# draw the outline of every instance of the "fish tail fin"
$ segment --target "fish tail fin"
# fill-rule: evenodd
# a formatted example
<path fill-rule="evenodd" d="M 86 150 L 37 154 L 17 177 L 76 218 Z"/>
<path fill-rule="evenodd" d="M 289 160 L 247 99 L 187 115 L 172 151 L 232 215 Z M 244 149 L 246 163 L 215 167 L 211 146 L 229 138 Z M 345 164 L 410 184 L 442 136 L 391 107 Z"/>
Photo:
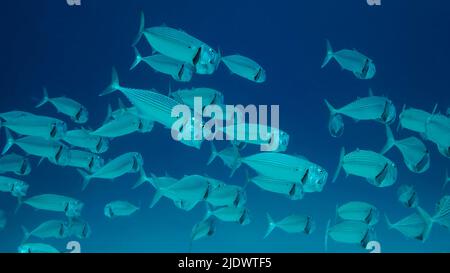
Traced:
<path fill-rule="evenodd" d="M 38 108 L 42 106 L 48 102 L 49 100 L 48 93 L 46 87 L 43 87 L 43 97 L 41 101 L 34 107 L 37 108 Z"/>
<path fill-rule="evenodd" d="M 145 26 L 145 16 L 143 11 L 141 11 L 140 22 L 138 33 L 133 42 L 132 45 L 134 47 L 138 44 L 141 39 L 144 32 Z"/>
<path fill-rule="evenodd" d="M 326 51 L 326 55 L 323 62 L 321 66 L 321 68 L 324 68 L 334 56 L 334 53 L 330 42 L 328 41 L 330 40 L 326 40 L 326 46 L 327 50 Z"/>
<path fill-rule="evenodd" d="M 212 214 L 212 210 L 211 206 L 207 203 L 206 204 L 206 212 L 204 217 L 203 220 L 204 221 L 210 218 Z"/>
<path fill-rule="evenodd" d="M 141 168 L 140 171 L 140 175 L 138 180 L 134 186 L 133 185 L 132 189 L 135 189 L 141 185 L 146 182 L 149 182 L 150 184 L 151 179 L 147 177 L 146 173 L 145 172 L 144 168 Z"/>
<path fill-rule="evenodd" d="M 83 192 L 89 184 L 91 179 L 91 176 L 87 173 L 84 171 L 80 169 L 77 169 L 78 173 L 79 172 L 83 179 L 82 190 Z"/>
<path fill-rule="evenodd" d="M 385 220 L 387 224 L 389 229 L 393 229 L 394 227 L 394 226 L 391 222 L 387 215 L 388 214 L 384 214 Z"/>
<path fill-rule="evenodd" d="M 386 131 L 387 141 L 385 145 L 382 149 L 380 153 L 383 154 L 385 154 L 387 152 L 395 145 L 396 141 L 393 135 L 392 131 L 388 125 L 386 125 Z"/>
<path fill-rule="evenodd" d="M 13 137 L 12 136 L 11 131 L 10 133 L 9 129 L 5 128 L 6 142 L 4 147 L 2 151 L 2 155 L 3 155 L 8 152 L 8 151 L 15 143 L 15 141 Z"/>
<path fill-rule="evenodd" d="M 337 110 L 327 101 L 329 100 L 324 99 L 324 101 L 330 113 L 330 116 L 335 116 L 333 115 L 337 114 Z"/>
<path fill-rule="evenodd" d="M 324 246 L 325 252 L 328 252 L 328 237 L 329 229 L 331 224 L 331 220 L 332 219 L 328 220 L 326 228 L 324 242 Z"/>
<path fill-rule="evenodd" d="M 21 228 L 23 232 L 24 235 L 22 240 L 21 243 L 22 244 L 26 242 L 29 238 L 31 235 L 31 233 L 25 228 L 26 227 L 22 225 Z"/>
<path fill-rule="evenodd" d="M 157 189 L 151 203 L 149 207 L 152 208 L 156 205 L 157 202 L 161 199 L 162 195 L 161 190 Z"/>
<path fill-rule="evenodd" d="M 346 148 L 342 147 L 340 152 L 339 161 L 336 171 L 333 177 L 332 183 L 334 183 L 338 177 L 341 169 L 342 167 L 342 162 L 345 155 L 345 149 Z"/>
<path fill-rule="evenodd" d="M 269 213 L 266 214 L 268 222 L 268 227 L 264 237 L 265 238 L 269 235 L 270 235 L 272 231 L 273 231 L 276 226 L 276 225 Z"/>
<path fill-rule="evenodd" d="M 130 68 L 130 70 L 133 70 L 143 59 L 141 55 L 136 47 L 132 47 L 134 48 L 135 55 L 135 59 Z"/>
<path fill-rule="evenodd" d="M 120 90 L 121 87 L 120 87 L 118 74 L 116 69 L 114 66 L 112 69 L 112 79 L 110 84 L 106 89 L 101 92 L 99 96 L 103 96 L 111 93 L 115 91 Z"/>
<path fill-rule="evenodd" d="M 450 181 L 450 178 L 448 169 L 446 169 L 446 176 L 444 181 L 443 188 L 441 189 L 445 189 L 445 188 Z"/>
<path fill-rule="evenodd" d="M 207 165 L 209 165 L 214 161 L 218 154 L 217 150 L 214 144 L 213 143 L 212 141 L 211 144 L 211 154 L 207 163 Z"/>
<path fill-rule="evenodd" d="M 434 220 L 433 219 L 426 211 L 419 206 L 416 208 L 418 212 L 418 213 L 423 219 L 426 225 L 426 227 L 424 231 L 423 232 L 421 240 L 423 242 L 425 242 L 429 236 L 430 233 L 433 225 Z"/>

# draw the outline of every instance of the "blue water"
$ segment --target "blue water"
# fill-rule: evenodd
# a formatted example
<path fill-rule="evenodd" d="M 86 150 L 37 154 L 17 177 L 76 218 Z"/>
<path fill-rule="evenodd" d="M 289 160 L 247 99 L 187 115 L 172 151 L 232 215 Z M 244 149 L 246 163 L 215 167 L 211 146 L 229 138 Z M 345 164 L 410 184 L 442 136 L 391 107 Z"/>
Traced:
<path fill-rule="evenodd" d="M 345 146 L 348 151 L 358 148 L 379 151 L 385 143 L 385 130 L 381 124 L 372 122 L 354 122 L 345 118 L 345 134 L 340 138 L 332 138 L 327 129 L 328 112 L 322 100 L 327 98 L 337 107 L 367 95 L 369 86 L 379 95 L 386 95 L 394 102 L 399 113 L 404 104 L 430 111 L 437 102 L 443 112 L 450 104 L 450 81 L 448 66 L 450 62 L 450 3 L 444 0 L 428 1 L 382 1 L 382 7 L 368 6 L 364 0 L 340 1 L 331 0 L 309 1 L 131 1 L 83 1 L 81 6 L 68 6 L 64 0 L 29 1 L 18 0 L 4 2 L 0 11 L 1 44 L 0 103 L 1 112 L 17 109 L 61 118 L 67 121 L 70 128 L 78 127 L 50 106 L 34 109 L 43 85 L 47 86 L 50 96 L 66 95 L 83 103 L 90 111 L 89 127 L 97 128 L 103 121 L 108 103 L 115 105 L 120 93 L 98 98 L 98 93 L 109 84 L 112 65 L 117 67 L 122 83 L 126 86 L 159 90 L 166 94 L 170 83 L 173 89 L 202 86 L 215 88 L 223 92 L 226 104 L 279 104 L 281 111 L 281 128 L 291 135 L 288 154 L 300 154 L 327 169 L 331 177 L 337 165 L 340 147 Z M 291 201 L 282 196 L 261 190 L 254 185 L 247 187 L 248 205 L 252 218 L 251 224 L 246 226 L 219 222 L 214 237 L 194 242 L 192 252 L 323 252 L 326 221 L 335 217 L 335 205 L 357 200 L 371 203 L 395 221 L 413 213 L 397 202 L 396 191 L 400 184 L 411 184 L 416 187 L 422 207 L 430 213 L 434 212 L 435 204 L 444 193 L 441 189 L 446 168 L 450 168 L 450 161 L 439 154 L 434 143 L 425 142 L 431 153 L 431 168 L 423 174 L 414 174 L 405 167 L 400 153 L 395 148 L 386 155 L 397 164 L 399 172 L 397 184 L 388 188 L 376 188 L 358 177 L 341 175 L 336 183 L 331 184 L 330 177 L 323 192 L 308 194 L 301 201 Z M 81 191 L 81 178 L 75 169 L 57 167 L 46 161 L 37 167 L 38 159 L 34 158 L 32 173 L 23 179 L 30 184 L 29 196 L 47 193 L 62 194 L 78 198 L 86 203 L 82 216 L 92 227 L 92 237 L 80 241 L 83 252 L 187 252 L 191 227 L 202 218 L 205 212 L 203 203 L 188 213 L 176 208 L 171 201 L 163 198 L 152 210 L 147 207 L 155 191 L 148 184 L 136 190 L 130 190 L 137 178 L 137 174 L 129 174 L 113 181 L 94 180 L 85 191 Z M 165 24 L 182 29 L 221 51 L 225 55 L 237 53 L 256 59 L 267 70 L 267 82 L 257 84 L 230 74 L 223 64 L 212 76 L 196 75 L 189 84 L 178 83 L 141 65 L 131 73 L 128 69 L 134 58 L 131 44 L 137 32 L 140 10 L 145 12 L 148 26 Z M 178 178 L 188 174 L 206 174 L 233 184 L 244 185 L 245 166 L 238 170 L 232 179 L 228 179 L 229 171 L 219 160 L 206 167 L 210 151 L 208 142 L 198 151 L 171 140 L 169 132 L 159 125 L 149 134 L 136 134 L 114 139 L 109 151 L 103 155 L 106 159 L 131 151 L 143 153 L 146 171 L 161 175 L 167 173 Z M 35 210 L 25 205 L 15 214 L 16 199 L 5 193 L 0 195 L 0 206 L 7 214 L 8 224 L 0 234 L 0 252 L 15 252 L 22 238 L 21 225 L 32 228 L 47 220 L 63 218 L 61 214 Z M 398 231 L 388 229 L 383 219 L 375 228 L 383 252 L 450 252 L 450 232 L 435 224 L 426 243 L 404 238 Z M 355 48 L 371 57 L 377 65 L 377 73 L 374 79 L 366 81 L 358 80 L 349 72 L 342 71 L 334 61 L 324 69 L 319 69 L 325 53 L 325 39 L 329 39 L 335 49 Z M 317 230 L 309 236 L 288 234 L 276 229 L 266 240 L 262 239 L 267 227 L 267 211 L 277 220 L 294 213 L 309 214 L 317 221 Z M 118 198 L 142 205 L 142 209 L 133 216 L 111 220 L 103 216 L 103 207 L 107 203 Z M 330 240 L 329 252 L 367 252 L 358 246 L 341 244 Z M 69 239 L 44 241 L 63 251 Z M 141 42 L 138 47 L 145 55 L 152 52 L 148 44 Z M 415 134 L 403 129 L 397 137 L 401 138 Z M 244 151 L 248 154 L 259 151 L 254 147 Z M 0 145 L 4 144 L 4 134 L 2 129 Z"/>

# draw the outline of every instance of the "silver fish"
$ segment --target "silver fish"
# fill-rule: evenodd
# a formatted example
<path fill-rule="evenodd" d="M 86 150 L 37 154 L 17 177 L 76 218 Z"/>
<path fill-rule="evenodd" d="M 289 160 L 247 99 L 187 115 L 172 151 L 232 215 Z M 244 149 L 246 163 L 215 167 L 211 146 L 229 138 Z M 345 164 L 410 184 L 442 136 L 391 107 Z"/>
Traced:
<path fill-rule="evenodd" d="M 390 150 L 394 146 L 398 148 L 402 155 L 405 163 L 409 170 L 416 173 L 422 173 L 428 170 L 430 166 L 430 155 L 428 150 L 423 142 L 419 139 L 415 137 L 410 137 L 400 140 L 395 139 L 391 130 L 388 126 L 386 126 L 387 142 L 383 149 L 382 148 L 381 154 L 384 154 Z"/>
<path fill-rule="evenodd" d="M 29 115 L 24 115 L 2 122 L 0 120 L 0 127 L 2 126 L 7 128 L 19 134 L 24 135 L 31 136 L 42 137 L 46 139 L 57 140 L 61 139 L 67 131 L 67 127 L 66 123 L 60 120 L 53 118 L 45 116 Z"/>
<path fill-rule="evenodd" d="M 242 158 L 242 162 L 256 171 L 260 175 L 276 178 L 302 184 L 304 188 L 309 187 L 313 187 L 315 192 L 321 192 L 327 180 L 328 174 L 326 170 L 318 165 L 311 162 L 305 158 L 300 156 L 295 156 L 279 153 L 265 152 Z"/>
<path fill-rule="evenodd" d="M 207 163 L 207 165 L 209 165 L 213 162 L 216 157 L 218 157 L 223 161 L 224 165 L 231 169 L 231 172 L 230 177 L 233 176 L 234 172 L 240 167 L 242 163 L 240 159 L 241 157 L 239 153 L 239 151 L 237 147 L 233 145 L 219 152 L 217 150 L 212 141 L 211 143 L 211 155 Z"/>
<path fill-rule="evenodd" d="M 209 205 L 207 207 L 207 212 L 204 219 L 205 220 L 209 219 L 212 216 L 214 216 L 220 220 L 226 222 L 236 222 L 242 225 L 246 225 L 250 223 L 250 219 L 248 210 L 246 208 L 242 207 L 223 207 L 213 210 L 211 209 Z"/>
<path fill-rule="evenodd" d="M 43 137 L 28 136 L 18 139 L 14 139 L 9 131 L 10 130 L 5 130 L 7 140 L 4 148 L 2 154 L 4 154 L 14 145 L 18 146 L 28 154 L 29 154 L 43 158 L 48 158 L 51 162 L 55 162 L 59 165 L 64 166 L 66 165 L 68 160 L 67 155 L 67 147 L 61 143 L 57 141 L 41 138 Z"/>
<path fill-rule="evenodd" d="M 85 189 L 91 180 L 95 178 L 100 179 L 104 179 L 111 180 L 121 176 L 128 173 L 134 173 L 139 172 L 143 165 L 143 159 L 140 153 L 134 152 L 129 152 L 115 158 L 107 163 L 102 167 L 92 174 L 88 174 L 82 170 L 78 169 L 78 173 L 79 172 L 83 178 L 83 190 Z"/>
<path fill-rule="evenodd" d="M 118 200 L 120 201 L 114 201 L 109 203 L 105 205 L 104 210 L 104 212 L 105 216 L 112 219 L 112 218 L 124 216 L 129 216 L 139 210 L 139 207 L 136 206 L 126 201 L 122 201 Z"/>
<path fill-rule="evenodd" d="M 378 223 L 379 217 L 379 212 L 377 208 L 372 205 L 365 202 L 361 202 L 353 201 L 354 202 L 349 202 L 338 207 L 336 213 L 341 219 L 346 220 L 356 221 L 360 221 L 372 226 Z"/>
<path fill-rule="evenodd" d="M 39 243 L 26 243 L 28 244 L 23 244 L 18 247 L 18 252 L 21 253 L 59 253 L 59 251 L 51 245 Z"/>
<path fill-rule="evenodd" d="M 199 239 L 207 237 L 211 237 L 215 232 L 216 228 L 215 227 L 214 221 L 210 219 L 199 222 L 193 226 L 191 233 L 191 241 L 199 240 Z"/>
<path fill-rule="evenodd" d="M 399 116 L 399 122 L 398 129 L 403 128 L 423 134 L 425 133 L 425 128 L 426 122 L 428 119 L 432 114 L 423 110 L 415 108 L 406 108 L 405 104 L 402 109 L 402 111 Z"/>
<path fill-rule="evenodd" d="M 279 221 L 274 221 L 271 216 L 267 213 L 268 224 L 269 222 L 268 228 L 264 237 L 265 239 L 276 227 L 286 232 L 291 233 L 299 233 L 310 234 L 315 231 L 316 226 L 315 222 L 310 216 L 295 214 L 286 217 Z"/>
<path fill-rule="evenodd" d="M 79 129 L 75 130 L 67 131 L 66 135 L 64 136 L 63 141 L 73 146 L 87 149 L 94 153 L 102 153 L 106 152 L 109 148 L 109 139 L 103 137 L 92 135 L 90 130 L 85 129 Z"/>
<path fill-rule="evenodd" d="M 397 192 L 399 202 L 404 206 L 407 208 L 415 208 L 419 205 L 419 201 L 416 190 L 415 190 L 413 186 L 407 185 L 403 185 L 401 186 L 400 186 Z"/>
<path fill-rule="evenodd" d="M 145 28 L 145 18 L 143 13 L 141 13 L 141 17 L 139 31 L 138 35 L 133 44 L 135 46 L 143 35 L 154 50 L 164 55 L 184 63 L 187 63 L 195 66 L 197 74 L 212 74 L 217 68 L 221 59 L 219 53 L 206 44 L 195 38 L 183 31 L 164 26 L 158 27 Z"/>
<path fill-rule="evenodd" d="M 90 237 L 91 233 L 91 229 L 90 225 L 86 222 L 82 220 L 77 218 L 78 219 L 73 219 L 68 223 L 67 224 L 67 229 L 70 236 L 75 236 L 80 239 L 85 239 Z"/>
<path fill-rule="evenodd" d="M 235 185 L 224 184 L 214 188 L 210 188 L 210 189 L 205 200 L 207 202 L 211 205 L 216 207 L 221 206 L 230 206 L 230 207 L 234 206 L 236 207 L 245 205 L 247 200 L 246 193 L 243 188 Z"/>
<path fill-rule="evenodd" d="M 64 212 L 67 217 L 72 218 L 76 218 L 81 215 L 81 211 L 84 206 L 83 202 L 73 198 L 65 196 L 53 194 L 44 194 L 40 195 L 34 196 L 24 201 L 23 203 L 40 210 L 45 210 L 59 212 Z"/>
<path fill-rule="evenodd" d="M 439 152 L 444 156 L 450 159 L 450 117 L 440 114 L 432 114 L 427 120 L 425 124 L 425 130 L 424 134 L 425 138 L 435 143 L 438 147 Z"/>
<path fill-rule="evenodd" d="M 335 182 L 342 168 L 343 168 L 347 175 L 349 174 L 365 178 L 369 183 L 377 187 L 388 187 L 395 183 L 397 179 L 397 167 L 392 161 L 380 154 L 372 151 L 358 149 L 345 155 L 345 149 L 342 147 L 340 155 L 339 163 L 332 182 Z"/>
<path fill-rule="evenodd" d="M 75 122 L 81 124 L 88 122 L 89 114 L 87 108 L 72 99 L 65 97 L 61 97 L 49 98 L 48 95 L 47 90 L 44 86 L 43 91 L 43 98 L 37 106 L 36 104 L 36 108 L 38 108 L 46 104 L 46 103 L 50 103 L 56 108 L 58 112 L 62 113 L 68 116 Z"/>
<path fill-rule="evenodd" d="M 350 71 L 359 79 L 370 79 L 374 77 L 376 73 L 376 68 L 373 60 L 372 60 L 356 50 L 355 49 L 351 50 L 346 49 L 335 52 L 334 53 L 331 45 L 329 41 L 326 41 L 327 51 L 326 56 L 322 64 L 322 68 L 326 66 L 331 59 L 335 59 L 341 67 L 343 69 Z"/>
<path fill-rule="evenodd" d="M 441 225 L 449 229 L 450 229 L 450 196 L 446 195 L 445 197 L 444 195 L 436 205 L 436 210 L 435 214 L 432 218 L 432 221 Z"/>
<path fill-rule="evenodd" d="M 67 150 L 68 152 L 68 161 L 66 165 L 71 167 L 80 168 L 92 173 L 98 171 L 104 164 L 104 160 L 98 155 L 90 152 L 78 150 Z"/>
<path fill-rule="evenodd" d="M 0 173 L 6 173 L 11 172 L 16 174 L 17 175 L 25 176 L 29 174 L 31 171 L 31 165 L 29 161 L 26 157 L 13 153 L 11 154 L 5 155 L 1 157 L 0 158 Z"/>
<path fill-rule="evenodd" d="M 270 192 L 282 194 L 286 196 L 292 200 L 301 200 L 304 195 L 304 191 L 303 187 L 301 183 L 295 183 L 290 181 L 264 176 L 258 176 L 247 179 L 248 181 L 253 183 L 262 189 Z"/>
<path fill-rule="evenodd" d="M 232 73 L 240 76 L 254 82 L 258 83 L 262 83 L 266 81 L 266 72 L 259 64 L 247 57 L 239 55 L 231 55 L 222 57 L 222 61 L 228 68 Z"/>
<path fill-rule="evenodd" d="M 194 98 L 201 98 L 203 107 L 205 107 L 212 104 L 217 105 L 224 105 L 224 95 L 220 91 L 210 88 L 193 88 L 191 89 L 183 89 L 172 92 L 173 91 L 169 90 L 169 97 L 171 97 L 180 103 L 182 103 L 188 106 L 192 109 L 194 109 Z"/>
<path fill-rule="evenodd" d="M 401 233 L 406 237 L 415 239 L 424 242 L 428 239 L 433 223 L 432 219 L 428 213 L 421 208 L 417 206 L 417 212 L 414 213 L 393 224 L 390 221 L 386 215 L 385 216 L 389 229 L 395 229 Z"/>
<path fill-rule="evenodd" d="M 23 225 L 22 228 L 24 235 L 22 242 L 26 242 L 31 236 L 37 237 L 41 239 L 45 239 L 52 238 L 60 239 L 68 237 L 68 230 L 65 222 L 60 220 L 50 220 L 42 223 L 31 231 L 28 231 Z"/>
<path fill-rule="evenodd" d="M 342 136 L 344 132 L 344 124 L 343 120 L 342 115 L 338 114 L 332 114 L 334 115 L 330 115 L 328 126 L 329 131 L 331 136 L 336 138 Z"/>
<path fill-rule="evenodd" d="M 334 108 L 326 99 L 325 103 L 330 113 L 330 118 L 337 115 L 344 115 L 358 121 L 361 120 L 371 120 L 379 122 L 385 124 L 390 124 L 394 122 L 396 118 L 396 109 L 394 104 L 387 98 L 378 96 L 374 96 L 371 94 L 370 96 L 358 99 L 338 109 Z"/>
<path fill-rule="evenodd" d="M 138 50 L 134 47 L 135 53 L 135 59 L 130 69 L 133 70 L 137 65 L 143 61 L 151 67 L 156 71 L 165 74 L 169 75 L 175 80 L 181 82 L 189 82 L 192 78 L 192 76 L 195 72 L 195 67 L 188 63 L 184 63 L 161 54 L 157 54 L 145 57 L 142 57 Z"/>
<path fill-rule="evenodd" d="M 113 138 L 122 136 L 137 132 L 145 133 L 150 132 L 153 128 L 153 121 L 145 120 L 134 115 L 130 114 L 124 114 L 119 116 L 115 119 L 105 122 L 101 127 L 94 131 L 89 133 L 92 135 L 109 138 Z"/>
<path fill-rule="evenodd" d="M 328 237 L 331 237 L 334 241 L 343 243 L 352 244 L 356 244 L 361 246 L 365 248 L 368 242 L 372 241 L 375 235 L 373 228 L 367 224 L 363 222 L 359 221 L 343 221 L 331 227 L 330 226 L 331 222 L 328 221 L 325 238 L 325 249 L 327 252 L 328 246 Z"/>
<path fill-rule="evenodd" d="M 0 176 L 0 192 L 4 192 L 9 193 L 14 197 L 16 197 L 19 204 L 20 205 L 22 201 L 22 198 L 26 196 L 29 188 L 29 185 L 25 182 L 21 180 L 13 178 L 2 176 Z"/>

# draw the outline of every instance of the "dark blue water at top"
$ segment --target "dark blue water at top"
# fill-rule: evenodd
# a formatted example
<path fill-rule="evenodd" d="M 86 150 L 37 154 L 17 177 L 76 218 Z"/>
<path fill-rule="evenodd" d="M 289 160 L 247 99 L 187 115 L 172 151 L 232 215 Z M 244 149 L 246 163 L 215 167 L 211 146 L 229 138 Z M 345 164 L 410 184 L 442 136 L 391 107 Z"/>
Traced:
<path fill-rule="evenodd" d="M 50 96 L 66 95 L 84 104 L 90 111 L 89 127 L 97 128 L 103 121 L 108 103 L 116 104 L 120 93 L 99 98 L 98 93 L 110 83 L 111 66 L 117 67 L 122 85 L 159 90 L 166 94 L 170 83 L 173 89 L 188 87 L 211 87 L 224 92 L 226 104 L 280 104 L 281 128 L 290 134 L 289 154 L 300 154 L 326 168 L 331 176 L 323 192 L 308 194 L 301 201 L 291 201 L 282 196 L 264 191 L 251 184 L 247 187 L 248 203 L 252 218 L 251 224 L 246 226 L 219 222 L 214 237 L 194 242 L 192 250 L 196 252 L 324 252 L 324 235 L 327 221 L 335 218 L 335 206 L 350 201 L 367 201 L 395 221 L 413 213 L 397 202 L 396 191 L 400 184 L 413 184 L 418 192 L 421 206 L 430 213 L 434 212 L 436 202 L 445 194 L 441 188 L 450 161 L 439 154 L 434 143 L 425 142 L 431 153 L 431 168 L 423 174 L 414 174 L 405 167 L 400 153 L 395 148 L 386 155 L 397 164 L 399 171 L 397 184 L 388 188 L 375 188 L 359 177 L 341 175 L 335 184 L 330 181 L 337 165 L 340 147 L 345 147 L 349 151 L 358 148 L 379 151 L 385 143 L 384 125 L 372 122 L 355 122 L 345 118 L 345 134 L 340 138 L 331 138 L 327 126 L 329 114 L 322 100 L 327 99 L 338 107 L 368 94 L 369 86 L 379 95 L 386 95 L 394 102 L 399 113 L 404 104 L 430 111 L 437 102 L 443 112 L 450 104 L 450 81 L 448 66 L 450 62 L 450 3 L 446 1 L 383 1 L 381 7 L 368 6 L 365 0 L 339 1 L 329 0 L 309 1 L 83 1 L 81 6 L 68 6 L 65 0 L 27 1 L 21 0 L 4 2 L 0 11 L 0 26 L 3 39 L 0 45 L 0 112 L 17 109 L 62 118 L 50 105 L 34 110 L 37 99 L 41 98 L 42 86 L 47 86 Z M 203 218 L 206 209 L 202 203 L 189 212 L 177 209 L 172 202 L 164 198 L 152 209 L 147 208 L 155 191 L 148 184 L 132 191 L 137 174 L 130 174 L 112 181 L 94 180 L 85 191 L 81 191 L 81 178 L 75 169 L 57 167 L 45 161 L 37 168 L 38 159 L 33 159 L 33 172 L 23 179 L 31 185 L 28 196 L 46 193 L 62 194 L 75 197 L 86 203 L 82 216 L 92 227 L 92 238 L 80 241 L 83 252 L 187 252 L 192 225 Z M 238 53 L 255 59 L 267 70 L 267 82 L 256 84 L 233 75 L 222 65 L 212 76 L 196 75 L 190 84 L 179 83 L 142 65 L 132 72 L 128 70 L 134 58 L 131 44 L 138 30 L 140 10 L 145 12 L 148 27 L 164 24 L 182 29 L 228 55 Z M 206 174 L 233 184 L 245 185 L 244 166 L 229 180 L 229 170 L 218 160 L 210 166 L 206 166 L 210 151 L 208 142 L 198 151 L 171 140 L 169 131 L 157 125 L 151 134 L 134 134 L 112 140 L 106 159 L 131 151 L 143 153 L 146 171 L 159 175 L 169 174 L 178 178 L 188 174 Z M 8 225 L 0 234 L 0 252 L 15 252 L 22 239 L 21 225 L 30 229 L 49 219 L 64 218 L 61 214 L 35 210 L 25 205 L 14 215 L 15 199 L 7 194 L 1 194 L 0 209 L 7 211 Z M 407 239 L 395 230 L 389 230 L 382 218 L 375 228 L 383 252 L 450 252 L 450 232 L 435 224 L 426 243 Z M 325 39 L 329 39 L 335 49 L 355 48 L 371 57 L 378 66 L 374 80 L 360 81 L 333 62 L 324 69 L 319 69 L 325 53 Z M 262 239 L 267 227 L 266 212 L 277 220 L 294 213 L 309 214 L 317 221 L 317 230 L 309 236 L 288 234 L 276 229 L 267 239 Z M 142 205 L 141 210 L 131 217 L 110 220 L 103 216 L 103 207 L 107 203 L 119 199 Z M 358 246 L 340 244 L 330 240 L 329 252 L 366 252 Z M 62 251 L 68 240 L 46 240 Z M 138 47 L 146 55 L 153 53 L 147 43 L 141 42 Z M 396 136 L 401 138 L 415 134 L 404 129 Z M 71 129 L 78 126 L 66 119 Z M 3 129 L 0 143 L 4 143 Z M 258 151 L 252 148 L 246 154 Z"/>

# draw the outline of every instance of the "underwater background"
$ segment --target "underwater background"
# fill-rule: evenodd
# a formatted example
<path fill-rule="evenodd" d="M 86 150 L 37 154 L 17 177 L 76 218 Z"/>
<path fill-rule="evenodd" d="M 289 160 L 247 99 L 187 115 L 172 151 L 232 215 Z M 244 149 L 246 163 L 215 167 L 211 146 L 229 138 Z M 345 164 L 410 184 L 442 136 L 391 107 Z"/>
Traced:
<path fill-rule="evenodd" d="M 367 95 L 369 87 L 378 95 L 384 95 L 393 101 L 399 114 L 404 104 L 431 112 L 437 102 L 442 113 L 450 106 L 449 50 L 450 46 L 450 3 L 444 0 L 426 1 L 382 1 L 382 6 L 369 6 L 365 0 L 336 1 L 332 0 L 308 1 L 158 1 L 129 1 L 81 0 L 81 6 L 70 6 L 63 0 L 16 1 L 3 2 L 0 11 L 0 26 L 3 39 L 0 45 L 0 112 L 19 110 L 56 117 L 66 121 L 71 129 L 80 127 L 48 106 L 35 110 L 36 102 L 41 99 L 43 85 L 48 88 L 50 96 L 66 95 L 82 103 L 91 111 L 87 127 L 96 128 L 102 124 L 109 103 L 116 107 L 118 97 L 129 103 L 120 93 L 99 98 L 99 93 L 110 83 L 112 66 L 117 67 L 122 85 L 136 88 L 155 89 L 167 94 L 169 88 L 211 87 L 223 92 L 226 104 L 280 105 L 280 127 L 290 134 L 289 154 L 299 154 L 324 167 L 330 173 L 323 192 L 306 194 L 302 200 L 292 201 L 281 195 L 263 191 L 251 183 L 246 189 L 252 223 L 246 226 L 218 221 L 215 236 L 193 242 L 192 252 L 323 252 L 326 223 L 330 219 L 334 222 L 336 205 L 352 201 L 365 201 L 375 206 L 394 222 L 412 213 L 397 201 L 397 188 L 403 184 L 415 185 L 422 208 L 433 215 L 437 202 L 450 188 L 442 190 L 446 168 L 450 168 L 450 161 L 439 153 L 434 143 L 424 141 L 431 154 L 431 168 L 423 174 L 415 174 L 407 169 L 398 150 L 393 148 L 386 156 L 396 163 L 399 171 L 397 182 L 391 187 L 377 188 L 358 177 L 341 175 L 333 185 L 330 180 L 337 166 L 341 146 L 350 151 L 357 148 L 380 151 L 386 141 L 384 125 L 374 122 L 356 122 L 346 119 L 344 136 L 332 139 L 328 131 L 329 113 L 323 100 L 328 99 L 333 105 L 340 106 Z M 147 208 L 155 192 L 149 184 L 131 190 L 139 174 L 128 174 L 113 181 L 94 180 L 85 191 L 81 191 L 82 178 L 74 168 L 54 166 L 47 160 L 36 166 L 39 158 L 32 158 L 33 168 L 30 176 L 18 177 L 31 184 L 27 196 L 49 193 L 61 194 L 77 198 L 85 203 L 81 217 L 91 225 L 92 236 L 80 241 L 82 252 L 188 252 L 192 226 L 202 219 L 206 210 L 203 202 L 189 212 L 177 209 L 169 199 L 163 197 L 153 209 Z M 131 45 L 138 31 L 140 11 L 145 13 L 147 26 L 166 25 L 184 30 L 227 55 L 238 53 L 256 59 L 267 71 L 267 82 L 258 84 L 230 74 L 223 64 L 213 75 L 195 75 L 190 83 L 180 83 L 143 65 L 130 72 L 129 68 L 135 57 Z M 157 124 L 151 133 L 130 135 L 114 139 L 104 159 L 113 158 L 126 152 L 136 151 L 143 155 L 145 172 L 161 176 L 167 173 L 177 178 L 190 174 L 205 174 L 232 184 L 245 185 L 245 166 L 241 167 L 231 179 L 227 168 L 218 160 L 206 167 L 210 152 L 210 143 L 204 142 L 200 151 L 173 141 L 168 131 Z M 65 217 L 61 214 L 37 210 L 23 205 L 15 215 L 16 199 L 5 193 L 0 193 L 0 209 L 5 211 L 8 222 L 4 230 L 0 231 L 0 252 L 16 252 L 23 236 L 21 225 L 30 229 L 47 220 Z M 375 228 L 382 252 L 450 252 L 450 231 L 435 224 L 426 243 L 406 238 L 398 231 L 389 229 L 382 216 Z M 319 69 L 326 52 L 325 39 L 330 39 L 334 49 L 355 48 L 371 57 L 377 65 L 377 74 L 372 80 L 357 80 L 351 73 L 343 72 L 334 61 L 324 69 Z M 277 229 L 267 238 L 263 239 L 267 227 L 266 212 L 278 221 L 291 213 L 307 214 L 315 219 L 317 228 L 311 235 L 289 234 Z M 104 204 L 118 199 L 141 205 L 141 210 L 129 217 L 109 219 L 103 215 Z M 329 239 L 328 252 L 368 252 L 357 245 L 341 244 Z M 61 240 L 51 239 L 43 241 L 61 250 L 75 237 Z M 153 52 L 147 43 L 139 43 L 139 49 L 146 56 Z M 408 130 L 400 130 L 396 138 L 418 135 Z M 246 147 L 245 154 L 257 153 L 259 147 Z M 0 145 L 4 145 L 5 133 L 1 128 Z M 224 148 L 227 143 L 217 143 L 218 147 Z M 42 242 L 35 237 L 29 242 Z M 23 153 L 15 146 L 14 152 Z"/>

